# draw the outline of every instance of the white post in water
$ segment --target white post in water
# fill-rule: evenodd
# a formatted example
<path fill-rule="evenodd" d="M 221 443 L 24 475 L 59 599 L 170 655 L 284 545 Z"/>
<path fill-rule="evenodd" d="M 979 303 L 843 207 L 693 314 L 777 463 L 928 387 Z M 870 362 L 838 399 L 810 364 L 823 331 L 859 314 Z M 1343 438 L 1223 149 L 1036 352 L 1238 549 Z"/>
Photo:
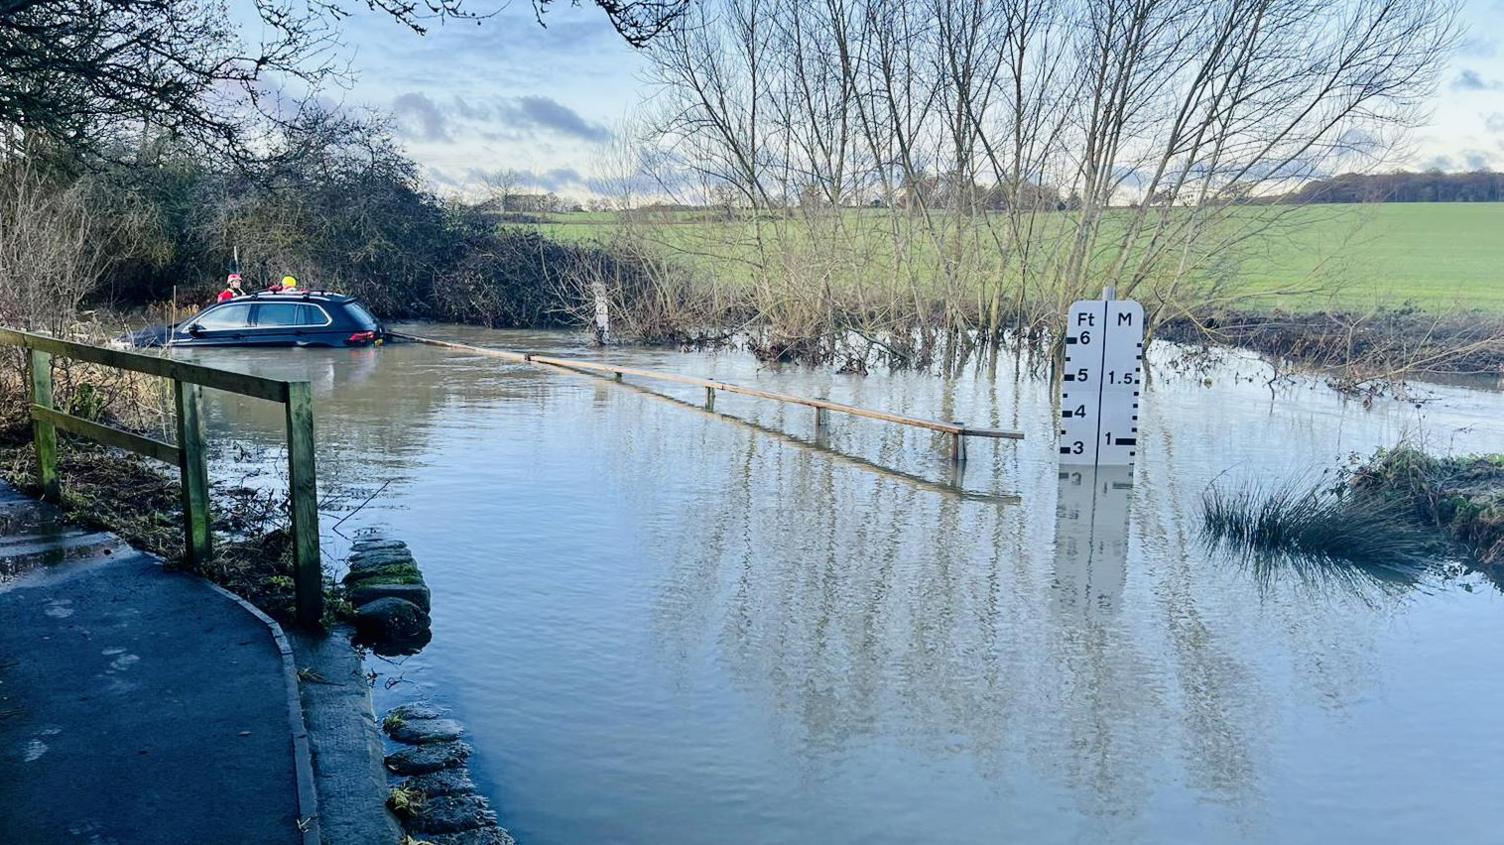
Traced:
<path fill-rule="evenodd" d="M 598 280 L 593 282 L 591 286 L 595 309 L 594 322 L 594 331 L 596 342 L 601 345 L 605 345 L 609 340 L 610 327 L 609 306 L 608 297 L 604 284 Z"/>
<path fill-rule="evenodd" d="M 1116 300 L 1114 287 L 1107 287 L 1101 300 L 1084 300 L 1073 303 L 1067 315 L 1059 452 L 1061 464 L 1080 465 L 1132 466 L 1136 454 L 1144 324 L 1142 306 L 1130 300 Z"/>

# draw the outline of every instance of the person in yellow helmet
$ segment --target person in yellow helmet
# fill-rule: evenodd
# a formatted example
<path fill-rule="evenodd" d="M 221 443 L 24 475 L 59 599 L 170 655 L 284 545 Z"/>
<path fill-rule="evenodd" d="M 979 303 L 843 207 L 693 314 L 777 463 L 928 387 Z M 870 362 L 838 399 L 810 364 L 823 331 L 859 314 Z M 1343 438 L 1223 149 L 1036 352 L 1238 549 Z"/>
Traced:
<path fill-rule="evenodd" d="M 284 275 L 279 283 L 275 284 L 270 287 L 270 292 L 276 293 L 287 292 L 296 292 L 298 283 L 295 277 L 291 275 Z"/>

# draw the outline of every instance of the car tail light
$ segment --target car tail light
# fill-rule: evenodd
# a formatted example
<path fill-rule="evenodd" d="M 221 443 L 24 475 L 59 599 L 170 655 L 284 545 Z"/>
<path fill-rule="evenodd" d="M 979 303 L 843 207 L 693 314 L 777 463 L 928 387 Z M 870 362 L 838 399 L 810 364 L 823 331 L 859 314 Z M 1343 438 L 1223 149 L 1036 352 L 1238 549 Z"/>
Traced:
<path fill-rule="evenodd" d="M 376 337 L 376 332 L 372 331 L 362 331 L 351 334 L 348 339 L 349 343 L 360 343 L 373 342 Z"/>

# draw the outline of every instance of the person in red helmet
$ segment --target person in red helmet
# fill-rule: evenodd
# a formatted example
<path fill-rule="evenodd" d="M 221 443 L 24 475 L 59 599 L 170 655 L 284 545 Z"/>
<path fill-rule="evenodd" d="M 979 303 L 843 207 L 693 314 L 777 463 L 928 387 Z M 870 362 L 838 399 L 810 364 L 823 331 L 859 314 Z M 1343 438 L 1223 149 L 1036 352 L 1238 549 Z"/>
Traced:
<path fill-rule="evenodd" d="M 230 273 L 227 279 L 226 289 L 220 292 L 217 297 L 217 302 L 223 302 L 244 295 L 241 276 L 237 273 Z"/>

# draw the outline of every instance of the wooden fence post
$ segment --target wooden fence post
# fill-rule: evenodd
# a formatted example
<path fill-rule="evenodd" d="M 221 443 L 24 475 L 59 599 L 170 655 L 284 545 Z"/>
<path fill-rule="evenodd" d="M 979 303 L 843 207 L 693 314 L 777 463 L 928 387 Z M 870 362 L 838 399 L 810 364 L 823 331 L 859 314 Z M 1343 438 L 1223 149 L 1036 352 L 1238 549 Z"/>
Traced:
<path fill-rule="evenodd" d="M 38 466 L 38 476 L 43 498 L 54 502 L 60 500 L 60 486 L 57 466 L 58 450 L 56 427 L 52 423 L 32 417 L 35 449 Z M 30 352 L 30 363 L 33 404 L 48 409 L 53 409 L 52 354 L 33 349 Z"/>
<path fill-rule="evenodd" d="M 705 409 L 708 411 L 715 411 L 716 390 L 712 387 L 705 387 Z"/>
<path fill-rule="evenodd" d="M 951 453 L 952 463 L 959 464 L 966 462 L 967 458 L 967 453 L 965 435 L 959 432 L 952 435 L 952 448 Z M 964 422 L 960 421 L 953 421 L 953 425 L 964 426 Z"/>
<path fill-rule="evenodd" d="M 287 385 L 286 419 L 289 471 L 290 505 L 293 540 L 296 617 L 299 624 L 308 627 L 319 626 L 323 612 L 323 586 L 319 542 L 312 391 L 308 382 L 292 382 Z"/>
<path fill-rule="evenodd" d="M 173 385 L 176 410 L 182 502 L 184 517 L 185 558 L 191 568 L 198 569 L 207 564 L 212 556 L 209 506 L 209 487 L 205 449 L 205 435 L 201 407 L 201 387 L 197 384 L 174 380 Z"/>

